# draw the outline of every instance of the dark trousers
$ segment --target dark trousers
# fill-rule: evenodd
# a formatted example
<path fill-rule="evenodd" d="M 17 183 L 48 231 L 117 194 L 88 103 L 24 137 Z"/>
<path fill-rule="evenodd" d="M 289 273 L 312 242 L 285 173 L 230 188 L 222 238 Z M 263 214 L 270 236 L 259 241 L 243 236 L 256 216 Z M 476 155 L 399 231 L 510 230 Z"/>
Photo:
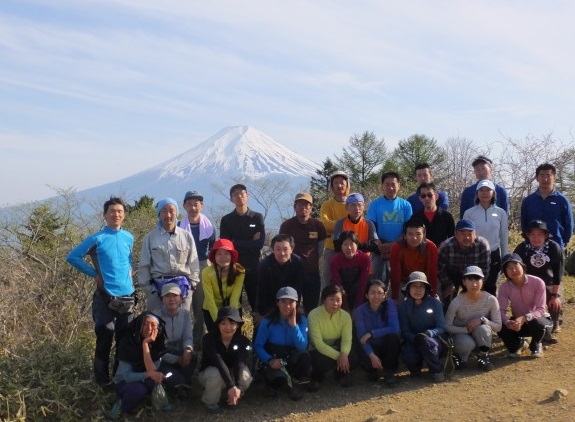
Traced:
<path fill-rule="evenodd" d="M 345 374 L 337 369 L 337 361 L 328 356 L 324 355 L 316 350 L 311 350 L 310 352 L 312 363 L 312 379 L 321 382 L 325 378 L 325 374 L 331 370 L 335 370 L 334 374 L 336 379 L 342 378 Z M 358 365 L 358 359 L 357 354 L 353 347 L 352 348 L 348 357 L 350 366 L 350 370 L 354 370 Z"/>
<path fill-rule="evenodd" d="M 114 339 L 116 344 L 116 349 L 119 342 L 119 338 L 129 323 L 133 318 L 133 314 L 121 314 L 111 310 L 108 306 L 109 298 L 97 288 L 93 296 L 92 307 L 92 315 L 95 323 L 96 345 L 95 349 L 93 370 L 96 383 L 100 385 L 104 385 L 110 383 L 110 355 Z M 118 364 L 115 349 L 114 356 L 114 362 L 112 376 L 115 374 Z"/>
<path fill-rule="evenodd" d="M 122 381 L 115 386 L 116 393 L 121 402 L 121 408 L 123 413 L 129 414 L 133 414 L 141 403 L 152 393 L 155 383 L 151 378 L 147 378 L 143 381 L 131 382 Z"/>
<path fill-rule="evenodd" d="M 549 303 L 552 297 L 551 294 L 552 290 L 552 286 L 546 286 L 546 303 L 553 322 L 560 321 L 561 318 L 563 313 L 563 305 L 561 301 L 561 306 L 559 310 L 557 311 L 553 310 L 550 306 L 549 308 Z"/>
<path fill-rule="evenodd" d="M 407 341 L 404 343 L 402 353 L 401 352 L 402 359 L 410 372 L 420 372 L 425 361 L 431 373 L 439 373 L 443 372 L 443 366 L 440 360 L 445 348 L 441 340 L 431 337 L 426 337 L 413 342 Z"/>
<path fill-rule="evenodd" d="M 167 390 L 172 390 L 181 385 L 191 385 L 193 373 L 197 364 L 197 355 L 193 353 L 190 363 L 187 367 L 182 367 L 176 363 L 173 364 L 162 361 L 158 370 L 164 374 L 171 372 L 173 374 L 168 378 L 166 378 L 163 383 Z"/>
<path fill-rule="evenodd" d="M 244 289 L 246 293 L 248 301 L 252 311 L 255 312 L 257 311 L 257 283 L 258 279 L 257 274 L 257 270 L 246 270 L 244 281 Z"/>
<path fill-rule="evenodd" d="M 381 343 L 375 344 L 371 343 L 372 350 L 381 361 L 383 368 L 386 373 L 394 373 L 398 367 L 398 360 L 400 353 L 401 346 L 400 342 L 400 338 L 398 334 L 389 334 L 384 336 Z M 369 372 L 376 372 L 377 370 L 372 367 L 370 359 L 368 355 L 360 345 L 360 360 L 363 367 Z"/>
<path fill-rule="evenodd" d="M 500 249 L 498 249 L 491 251 L 490 260 L 490 264 L 488 276 L 485 280 L 483 289 L 489 293 L 495 296 L 496 295 L 497 285 L 498 276 L 501 269 L 501 258 Z"/>
<path fill-rule="evenodd" d="M 510 330 L 504 324 L 498 335 L 501 338 L 509 352 L 513 353 L 517 352 L 521 345 L 521 337 L 531 337 L 529 348 L 532 352 L 538 349 L 538 345 L 543 339 L 546 330 L 550 326 L 552 326 L 552 320 L 548 317 L 539 317 L 541 318 L 534 319 L 524 324 L 519 331 Z"/>
<path fill-rule="evenodd" d="M 319 303 L 321 284 L 321 278 L 319 272 L 315 273 L 305 273 L 302 296 L 303 298 L 303 305 L 306 316 L 310 311 L 317 307 Z"/>

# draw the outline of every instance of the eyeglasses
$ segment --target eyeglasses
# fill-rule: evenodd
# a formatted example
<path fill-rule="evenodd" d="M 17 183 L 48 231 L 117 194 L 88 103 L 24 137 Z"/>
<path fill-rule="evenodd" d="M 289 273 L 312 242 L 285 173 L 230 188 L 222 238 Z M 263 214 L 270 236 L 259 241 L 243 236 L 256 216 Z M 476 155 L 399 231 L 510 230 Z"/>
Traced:
<path fill-rule="evenodd" d="M 418 196 L 422 199 L 429 198 L 433 198 L 434 196 L 434 194 L 430 193 L 426 194 L 421 194 Z"/>

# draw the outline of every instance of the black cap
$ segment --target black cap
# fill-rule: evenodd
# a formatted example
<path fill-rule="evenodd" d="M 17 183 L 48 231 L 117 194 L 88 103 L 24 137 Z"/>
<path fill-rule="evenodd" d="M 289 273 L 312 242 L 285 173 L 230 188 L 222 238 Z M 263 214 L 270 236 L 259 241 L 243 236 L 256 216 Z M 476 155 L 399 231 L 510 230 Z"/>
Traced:
<path fill-rule="evenodd" d="M 474 167 L 478 164 L 482 162 L 486 164 L 492 165 L 493 164 L 492 160 L 484 156 L 480 155 L 475 158 L 472 163 L 472 167 Z"/>
<path fill-rule="evenodd" d="M 220 323 L 223 319 L 229 319 L 238 323 L 243 323 L 243 321 L 241 317 L 238 309 L 228 306 L 219 309 L 217 314 L 217 318 L 215 322 L 216 325 Z"/>
<path fill-rule="evenodd" d="M 540 229 L 545 231 L 549 234 L 549 231 L 545 222 L 541 220 L 531 220 L 527 225 L 527 232 L 528 232 L 533 229 Z"/>
<path fill-rule="evenodd" d="M 247 192 L 247 189 L 245 185 L 240 183 L 241 184 L 236 184 L 231 187 L 230 190 L 230 198 L 231 198 L 234 191 L 238 190 L 242 190 Z"/>
<path fill-rule="evenodd" d="M 192 199 L 196 199 L 200 201 L 203 201 L 204 198 L 203 197 L 198 191 L 187 191 L 184 198 L 184 204 L 187 200 Z"/>

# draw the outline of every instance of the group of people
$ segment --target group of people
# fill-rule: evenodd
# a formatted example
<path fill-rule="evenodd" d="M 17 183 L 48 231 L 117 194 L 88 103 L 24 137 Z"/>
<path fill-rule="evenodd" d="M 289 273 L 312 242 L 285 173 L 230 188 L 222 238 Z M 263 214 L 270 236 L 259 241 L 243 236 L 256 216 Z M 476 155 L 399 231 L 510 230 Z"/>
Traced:
<path fill-rule="evenodd" d="M 430 166 L 424 163 L 415 168 L 418 190 L 406 200 L 398 196 L 401 184 L 399 173 L 385 172 L 381 179 L 382 195 L 367 206 L 361 193 L 350 193 L 349 177 L 343 172 L 336 172 L 328 179 L 332 197 L 322 204 L 319 219 L 312 217 L 313 199 L 309 192 L 295 195 L 294 217 L 284 221 L 270 243 L 271 253 L 261 260 L 261 252 L 266 236 L 263 215 L 248 208 L 248 191 L 242 183 L 230 188 L 230 200 L 236 208 L 221 219 L 219 239 L 214 225 L 203 213 L 203 196 L 196 190 L 185 193 L 183 204 L 186 214 L 178 222 L 179 206 L 171 197 L 157 203 L 158 224 L 144 237 L 137 269 L 138 284 L 146 296 L 145 313 L 135 316 L 137 297 L 132 275 L 133 236 L 122 228 L 126 207 L 120 198 L 110 198 L 104 205 L 105 228 L 87 238 L 69 253 L 67 262 L 96 281 L 92 307 L 96 338 L 94 377 L 103 388 L 114 386 L 118 399 L 110 416 L 133 413 L 159 383 L 169 390 L 190 385 L 201 349 L 199 380 L 204 387 L 202 400 L 209 412 L 219 412 L 222 390 L 229 408 L 234 408 L 252 381 L 255 370 L 262 374 L 271 396 L 286 388 L 294 401 L 304 396 L 299 384 L 305 380 L 309 391 L 318 390 L 327 372 L 332 371 L 342 388 L 352 385 L 352 371 L 361 364 L 370 378 L 395 387 L 399 357 L 415 377 L 426 364 L 435 382 L 444 380 L 443 357 L 453 343 L 455 367 L 463 369 L 474 351 L 480 368 L 486 371 L 493 369 L 489 356 L 493 333 L 498 333 L 512 358 L 520 355 L 527 336 L 532 357 L 542 355 L 541 341 L 556 343 L 562 316 L 561 286 L 564 250 L 574 229 L 570 202 L 554 188 L 555 168 L 550 164 L 539 165 L 535 174 L 540 187 L 523 201 L 521 219 L 525 241 L 508 254 L 508 192 L 491 180 L 491 160 L 480 155 L 472 163 L 478 182 L 463 191 L 458 224 L 448 210 L 448 195 L 435 187 Z M 242 335 L 243 314 L 242 295 L 245 290 L 254 325 L 252 340 Z M 507 280 L 497 289 L 500 270 Z M 112 368 L 110 358 L 114 339 L 116 344 Z"/>

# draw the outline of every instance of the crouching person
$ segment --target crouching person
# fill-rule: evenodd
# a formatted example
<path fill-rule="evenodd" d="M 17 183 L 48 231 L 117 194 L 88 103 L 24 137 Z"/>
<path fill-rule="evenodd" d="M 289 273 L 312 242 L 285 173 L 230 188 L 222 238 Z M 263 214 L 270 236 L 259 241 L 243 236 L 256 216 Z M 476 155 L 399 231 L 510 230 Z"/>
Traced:
<path fill-rule="evenodd" d="M 312 379 L 308 386 L 308 391 L 317 391 L 327 372 L 335 369 L 335 377 L 339 382 L 341 387 L 350 387 L 352 383 L 351 372 L 357 365 L 357 357 L 352 347 L 352 320 L 350 314 L 341 308 L 343 302 L 345 291 L 339 286 L 332 284 L 325 287 L 321 294 L 321 305 L 310 312 L 309 317 L 309 333 L 312 349 L 310 353 L 312 358 Z"/>
<path fill-rule="evenodd" d="M 456 369 L 463 369 L 467 367 L 468 359 L 473 350 L 478 349 L 478 367 L 486 372 L 494 369 L 489 357 L 493 332 L 501 331 L 501 315 L 496 297 L 483 290 L 484 280 L 483 270 L 476 266 L 470 266 L 465 269 L 463 276 L 463 293 L 457 296 L 450 304 L 445 317 L 447 332 L 452 335 L 454 343 L 454 354 L 453 359 Z"/>
<path fill-rule="evenodd" d="M 247 365 L 249 352 L 252 348 L 249 339 L 241 334 L 241 326 L 243 322 L 237 309 L 227 306 L 219 309 L 215 323 L 216 329 L 205 335 L 202 340 L 202 360 L 199 377 L 200 382 L 205 388 L 201 398 L 209 413 L 218 413 L 221 409 L 219 405 L 222 389 L 226 390 L 226 400 L 228 408 L 235 409 L 241 396 L 249 387 L 252 381 L 252 377 Z"/>
<path fill-rule="evenodd" d="M 260 360 L 265 365 L 263 369 L 265 379 L 271 396 L 277 396 L 279 389 L 288 384 L 290 399 L 297 401 L 304 397 L 295 380 L 300 380 L 308 378 L 311 372 L 311 357 L 306 351 L 308 344 L 308 326 L 307 319 L 298 307 L 298 293 L 293 287 L 283 287 L 278 290 L 276 296 L 276 306 L 261 323 L 258 328 L 254 346 L 255 352 Z"/>
<path fill-rule="evenodd" d="M 184 385 L 191 386 L 193 373 L 198 360 L 193 354 L 193 327 L 190 314 L 188 310 L 181 307 L 183 300 L 180 287 L 177 284 L 169 283 L 162 286 L 161 295 L 162 306 L 154 312 L 165 321 L 168 352 L 162 358 L 160 367 L 160 371 L 165 374 L 172 373 L 172 376 L 166 379 L 164 383 L 169 390 Z"/>
<path fill-rule="evenodd" d="M 109 416 L 113 420 L 118 419 L 120 413 L 134 414 L 138 407 L 152 392 L 155 384 L 164 381 L 165 375 L 159 371 L 160 359 L 166 352 L 165 339 L 166 341 L 164 322 L 160 317 L 149 311 L 143 313 L 131 322 L 121 338 L 118 348 L 119 365 L 114 378 L 116 394 L 120 400 L 114 405 Z"/>
<path fill-rule="evenodd" d="M 383 373 L 385 385 L 394 388 L 397 384 L 395 373 L 398 367 L 398 360 L 400 351 L 399 322 L 397 310 L 393 300 L 386 298 L 385 284 L 380 280 L 373 280 L 368 283 L 366 295 L 367 301 L 355 310 L 353 317 L 360 346 L 360 359 L 363 365 L 367 370 L 369 380 L 377 381 Z"/>
<path fill-rule="evenodd" d="M 406 287 L 407 299 L 401 303 L 399 309 L 400 325 L 402 334 L 405 341 L 402 352 L 402 359 L 412 375 L 419 376 L 425 361 L 435 382 L 441 382 L 445 380 L 441 358 L 445 348 L 441 337 L 445 332 L 444 316 L 441 303 L 435 298 L 430 295 L 431 287 L 424 273 L 417 271 L 410 274 Z"/>

